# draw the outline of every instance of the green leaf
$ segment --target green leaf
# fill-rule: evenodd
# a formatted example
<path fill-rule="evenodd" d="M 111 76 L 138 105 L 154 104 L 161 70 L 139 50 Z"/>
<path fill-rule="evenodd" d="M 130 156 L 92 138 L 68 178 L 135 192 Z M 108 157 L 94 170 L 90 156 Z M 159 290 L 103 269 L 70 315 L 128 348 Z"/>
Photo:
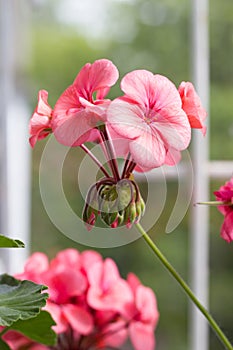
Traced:
<path fill-rule="evenodd" d="M 12 239 L 6 236 L 2 235 L 0 235 L 0 247 L 3 248 L 9 248 L 13 247 L 20 248 L 24 248 L 25 246 L 23 242 L 17 239 Z"/>
<path fill-rule="evenodd" d="M 46 311 L 41 311 L 37 316 L 29 320 L 19 320 L 13 324 L 10 328 L 15 330 L 23 334 L 29 338 L 39 343 L 50 346 L 55 345 L 56 341 L 56 334 L 51 328 L 52 326 L 56 324 L 49 313 Z"/>
<path fill-rule="evenodd" d="M 0 338 L 0 349 L 3 350 L 11 350 L 7 343 L 5 342 Z"/>
<path fill-rule="evenodd" d="M 24 320 L 32 318 L 39 314 L 41 308 L 46 305 L 46 300 L 48 297 L 48 293 L 40 293 L 44 290 L 48 288 L 44 286 L 36 284 L 30 281 L 25 280 L 21 281 L 17 280 L 11 276 L 5 274 L 0 276 L 0 325 L 5 326 L 10 326 L 19 319 Z"/>

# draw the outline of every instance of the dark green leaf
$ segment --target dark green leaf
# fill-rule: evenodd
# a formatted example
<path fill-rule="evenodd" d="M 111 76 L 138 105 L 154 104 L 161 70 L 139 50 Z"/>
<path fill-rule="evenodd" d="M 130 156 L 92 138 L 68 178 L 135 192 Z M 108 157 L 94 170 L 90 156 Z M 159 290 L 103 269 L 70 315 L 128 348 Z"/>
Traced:
<path fill-rule="evenodd" d="M 41 308 L 46 305 L 46 300 L 48 297 L 48 293 L 42 293 L 47 287 L 33 283 L 33 282 L 25 280 L 24 281 L 20 281 L 10 276 L 5 274 L 6 275 L 0 275 L 0 325 L 5 326 L 10 326 L 19 319 L 24 320 L 29 319 L 35 317 L 39 313 Z"/>
<path fill-rule="evenodd" d="M 0 235 L 0 247 L 3 248 L 9 248 L 13 247 L 20 248 L 24 248 L 25 246 L 23 242 L 17 239 L 12 239 L 6 236 L 2 235 Z"/>
<path fill-rule="evenodd" d="M 41 311 L 37 316 L 29 320 L 19 320 L 13 324 L 10 328 L 15 330 L 23 334 L 29 338 L 39 343 L 46 345 L 55 345 L 56 341 L 56 334 L 51 328 L 55 323 L 49 313 L 45 311 Z"/>

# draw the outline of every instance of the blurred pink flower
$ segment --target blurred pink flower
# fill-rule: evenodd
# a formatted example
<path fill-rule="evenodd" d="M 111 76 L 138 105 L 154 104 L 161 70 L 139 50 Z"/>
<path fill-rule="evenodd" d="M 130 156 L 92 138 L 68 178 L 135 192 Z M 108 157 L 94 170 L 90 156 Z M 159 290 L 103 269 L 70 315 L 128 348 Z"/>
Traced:
<path fill-rule="evenodd" d="M 165 164 L 168 150 L 173 149 L 177 152 L 183 150 L 188 147 L 191 136 L 191 129 L 187 117 L 182 108 L 180 96 L 175 86 L 170 80 L 163 76 L 159 75 L 155 75 L 148 71 L 144 70 L 138 70 L 127 74 L 122 80 L 121 87 L 125 95 L 114 100 L 110 105 L 107 112 L 107 120 L 116 133 L 121 137 L 130 140 L 129 145 L 129 150 L 135 163 L 142 168 L 151 169 Z"/>
<path fill-rule="evenodd" d="M 233 176 L 230 180 L 225 183 L 225 185 L 221 186 L 219 190 L 214 192 L 217 201 L 220 201 L 225 202 L 225 205 L 220 205 L 219 204 L 218 209 L 224 216 L 224 221 L 221 228 L 221 237 L 229 243 L 233 240 Z"/>
<path fill-rule="evenodd" d="M 48 103 L 47 101 L 48 97 L 48 92 L 45 90 L 40 90 L 38 94 L 38 103 L 30 120 L 29 125 L 29 132 L 31 136 L 29 140 L 31 146 L 34 147 L 37 141 L 43 139 L 51 133 L 51 125 L 52 113 L 53 113 L 52 109 Z"/>
<path fill-rule="evenodd" d="M 87 141 L 95 141 L 98 136 L 98 131 L 93 129 L 100 123 L 103 123 L 106 118 L 106 109 L 110 101 L 105 99 L 104 99 L 108 92 L 111 86 L 115 84 L 119 75 L 117 68 L 112 62 L 106 59 L 101 59 L 94 62 L 93 64 L 87 63 L 81 70 L 74 81 L 74 83 L 65 90 L 56 103 L 54 110 L 54 116 L 52 125 L 55 137 L 61 143 L 68 146 L 78 146 Z M 96 91 L 96 100 L 93 95 Z"/>
<path fill-rule="evenodd" d="M 201 129 L 204 136 L 206 133 L 206 126 L 203 124 L 207 116 L 207 114 L 201 103 L 201 101 L 194 88 L 193 84 L 190 82 L 182 82 L 179 87 L 178 90 L 179 91 L 182 102 L 182 107 L 183 109 L 187 115 L 191 128 L 194 128 Z"/>
<path fill-rule="evenodd" d="M 122 278 L 114 261 L 109 258 L 104 260 L 100 254 L 92 250 L 88 250 L 81 253 L 74 249 L 67 249 L 60 252 L 49 262 L 47 256 L 42 253 L 34 253 L 25 264 L 24 272 L 16 276 L 20 279 L 28 279 L 48 286 L 49 298 L 44 309 L 48 311 L 57 323 L 53 328 L 58 335 L 58 345 L 54 349 L 59 350 L 63 349 L 60 340 L 75 348 L 86 349 L 99 349 L 109 347 L 120 347 L 126 340 L 129 335 L 134 348 L 138 350 L 143 336 L 148 350 L 151 350 L 154 343 L 154 338 L 152 334 L 157 323 L 158 315 L 155 298 L 151 289 L 143 286 L 135 275 L 131 274 L 127 281 Z M 49 348 L 32 341 L 12 330 L 3 337 L 11 345 L 13 350 L 20 350 L 22 345 L 29 350 L 44 350 Z"/>

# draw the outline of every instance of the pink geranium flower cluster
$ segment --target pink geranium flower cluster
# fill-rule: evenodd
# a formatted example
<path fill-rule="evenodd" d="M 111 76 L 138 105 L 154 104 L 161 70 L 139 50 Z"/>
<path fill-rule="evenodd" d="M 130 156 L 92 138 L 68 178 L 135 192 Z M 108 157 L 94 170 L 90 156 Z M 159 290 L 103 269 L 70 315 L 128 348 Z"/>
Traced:
<path fill-rule="evenodd" d="M 214 192 L 215 196 L 216 196 L 216 200 L 222 202 L 221 205 L 218 206 L 218 210 L 224 215 L 224 220 L 221 229 L 221 237 L 229 243 L 233 240 L 233 176 L 230 180 L 225 183 L 225 185 L 221 186 L 219 190 Z"/>
<path fill-rule="evenodd" d="M 155 295 L 151 289 L 144 286 L 134 274 L 130 273 L 126 280 L 122 278 L 114 261 L 110 258 L 104 259 L 99 253 L 89 250 L 80 253 L 74 249 L 68 249 L 58 253 L 56 257 L 49 262 L 47 256 L 42 253 L 34 253 L 27 262 L 23 273 L 16 275 L 20 279 L 28 279 L 48 286 L 49 297 L 45 309 L 52 315 L 57 325 L 53 327 L 58 336 L 58 344 L 52 349 L 61 350 L 76 349 L 81 350 L 115 348 L 119 348 L 129 336 L 135 350 L 140 350 L 144 349 L 151 350 L 155 349 L 155 341 L 154 332 L 159 316 Z M 25 349 L 32 350 L 47 350 L 45 346 L 35 343 L 12 331 L 5 334 L 5 339 L 13 350 Z"/>
<path fill-rule="evenodd" d="M 34 146 L 37 140 L 41 139 L 53 132 L 58 142 L 68 146 L 79 146 L 88 141 L 100 141 L 102 137 L 98 126 L 104 123 L 113 139 L 117 137 L 126 141 L 124 152 L 127 156 L 128 152 L 136 164 L 145 171 L 165 164 L 176 164 L 180 158 L 180 151 L 188 147 L 191 136 L 191 128 L 200 128 L 205 134 L 205 127 L 203 123 L 206 117 L 206 113 L 192 84 L 188 82 L 182 82 L 178 88 L 167 78 L 161 75 L 152 73 L 146 70 L 136 70 L 127 74 L 121 81 L 121 89 L 125 94 L 112 101 L 105 98 L 111 86 L 115 84 L 119 75 L 117 68 L 112 62 L 106 59 L 99 59 L 92 64 L 87 63 L 81 70 L 72 84 L 62 94 L 55 105 L 54 110 L 49 106 L 47 101 L 48 93 L 44 90 L 40 90 L 38 98 L 38 105 L 32 116 L 29 127 L 31 145 Z"/>
<path fill-rule="evenodd" d="M 182 82 L 178 88 L 166 77 L 158 74 L 154 74 L 146 70 L 135 70 L 125 75 L 120 83 L 123 94 L 112 101 L 105 98 L 110 89 L 116 82 L 119 75 L 117 68 L 112 62 L 106 59 L 99 59 L 92 64 L 87 63 L 78 74 L 73 83 L 62 94 L 57 101 L 53 110 L 47 102 L 48 93 L 42 89 L 39 93 L 38 104 L 29 123 L 31 145 L 34 146 L 37 140 L 44 138 L 50 133 L 54 133 L 58 142 L 67 146 L 80 146 L 96 163 L 104 174 L 103 178 L 91 187 L 87 195 L 85 208 L 83 214 L 83 220 L 89 230 L 95 225 L 98 215 L 109 226 L 116 228 L 124 224 L 128 229 L 135 223 L 139 222 L 144 213 L 145 206 L 137 185 L 131 175 L 134 170 L 144 172 L 163 165 L 175 165 L 181 159 L 181 151 L 188 147 L 191 137 L 191 128 L 201 129 L 204 135 L 206 130 L 204 123 L 206 113 L 194 88 L 190 82 Z M 107 161 L 105 167 L 94 157 L 90 150 L 85 144 L 87 142 L 98 142 L 101 146 Z M 125 162 L 121 174 L 117 162 L 118 157 L 124 158 Z M 126 201 L 120 199 L 127 197 Z"/>

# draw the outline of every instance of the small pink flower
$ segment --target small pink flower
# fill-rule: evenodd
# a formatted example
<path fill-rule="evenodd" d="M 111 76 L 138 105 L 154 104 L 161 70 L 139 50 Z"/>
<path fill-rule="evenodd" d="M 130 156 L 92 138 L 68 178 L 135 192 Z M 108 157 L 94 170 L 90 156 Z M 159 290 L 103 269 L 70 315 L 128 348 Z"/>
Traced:
<path fill-rule="evenodd" d="M 125 95 L 113 101 L 110 105 L 107 112 L 107 120 L 116 133 L 121 137 L 129 140 L 129 150 L 135 163 L 141 168 L 151 169 L 165 164 L 168 151 L 171 149 L 178 151 L 184 150 L 189 144 L 191 136 L 191 129 L 187 117 L 182 108 L 180 96 L 175 86 L 170 80 L 163 76 L 159 75 L 155 75 L 148 71 L 144 70 L 138 70 L 127 74 L 122 80 L 121 87 Z"/>
<path fill-rule="evenodd" d="M 56 139 L 62 144 L 70 146 L 78 146 L 87 141 L 95 141 L 98 137 L 98 131 L 93 129 L 99 124 L 106 120 L 106 109 L 109 103 L 109 100 L 104 99 L 108 92 L 111 86 L 115 84 L 118 78 L 118 70 L 112 62 L 106 59 L 101 59 L 94 62 L 93 64 L 87 63 L 81 70 L 74 81 L 74 83 L 65 90 L 58 100 L 54 108 L 53 129 Z M 96 100 L 93 95 L 96 91 Z"/>
<path fill-rule="evenodd" d="M 187 114 L 188 118 L 191 128 L 197 128 L 202 130 L 203 135 L 205 135 L 206 131 L 206 126 L 203 124 L 207 116 L 207 114 L 201 103 L 201 101 L 194 88 L 193 84 L 190 82 L 182 82 L 179 87 L 178 90 L 179 91 L 182 102 L 182 107 L 186 114 Z"/>
<path fill-rule="evenodd" d="M 36 108 L 30 120 L 29 125 L 29 132 L 31 136 L 29 140 L 31 147 L 34 147 L 37 141 L 43 139 L 51 133 L 51 125 L 52 113 L 53 113 L 52 109 L 48 103 L 47 101 L 48 97 L 48 92 L 44 90 L 40 90 L 38 94 L 38 103 Z"/>
<path fill-rule="evenodd" d="M 224 215 L 224 221 L 221 228 L 221 237 L 229 243 L 233 240 L 233 176 L 229 181 L 224 184 L 226 185 L 221 186 L 219 190 L 214 192 L 217 201 L 221 201 L 226 203 L 226 205 L 222 205 L 218 206 L 218 210 Z"/>

